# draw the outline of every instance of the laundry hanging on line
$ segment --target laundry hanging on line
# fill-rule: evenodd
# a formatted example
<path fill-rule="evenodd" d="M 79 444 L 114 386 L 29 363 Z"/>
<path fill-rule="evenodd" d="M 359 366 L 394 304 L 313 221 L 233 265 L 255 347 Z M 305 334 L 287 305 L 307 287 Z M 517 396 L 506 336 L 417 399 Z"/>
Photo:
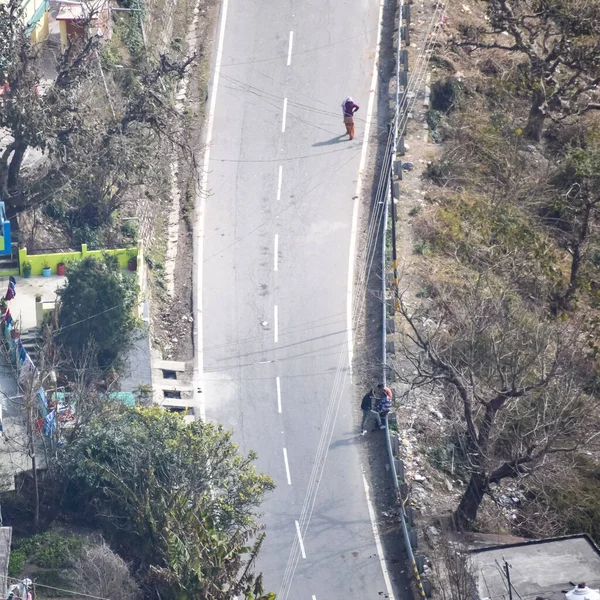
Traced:
<path fill-rule="evenodd" d="M 7 291 L 4 298 L 7 301 L 12 300 L 16 295 L 16 281 L 14 277 L 10 275 Z"/>

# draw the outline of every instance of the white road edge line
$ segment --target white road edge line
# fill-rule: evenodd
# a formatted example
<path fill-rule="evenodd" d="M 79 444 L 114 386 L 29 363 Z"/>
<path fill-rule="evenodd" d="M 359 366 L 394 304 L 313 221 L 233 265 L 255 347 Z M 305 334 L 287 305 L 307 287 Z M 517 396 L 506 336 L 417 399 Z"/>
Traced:
<path fill-rule="evenodd" d="M 276 199 L 279 201 L 281 198 L 282 179 L 282 175 L 283 167 L 281 164 L 278 169 L 278 178 L 277 195 Z"/>
<path fill-rule="evenodd" d="M 278 341 L 278 307 L 276 304 L 274 307 L 274 342 L 277 343 Z"/>
<path fill-rule="evenodd" d="M 283 453 L 286 472 L 287 481 L 288 485 L 291 485 L 291 478 L 288 460 L 287 452 L 286 448 L 283 448 Z"/>
<path fill-rule="evenodd" d="M 278 270 L 278 234 L 275 234 L 274 239 L 274 271 L 277 272 Z"/>
<path fill-rule="evenodd" d="M 375 539 L 376 547 L 383 574 L 385 584 L 387 588 L 389 600 L 395 600 L 389 575 L 384 555 L 380 536 L 379 535 L 375 512 L 373 506 L 370 493 L 370 489 L 363 471 L 362 477 L 366 495 L 368 510 Z"/>
<path fill-rule="evenodd" d="M 306 555 L 303 541 L 300 528 L 299 522 L 296 520 L 295 522 L 297 534 L 298 536 L 300 549 L 301 551 L 301 555 L 303 559 L 306 559 Z"/>
<path fill-rule="evenodd" d="M 354 284 L 356 256 L 355 258 L 361 190 L 362 191 L 364 173 L 368 152 L 370 130 L 376 95 L 378 74 L 378 66 L 380 50 L 382 20 L 383 16 L 384 0 L 380 0 L 376 47 L 371 85 L 365 121 L 364 136 L 360 159 L 356 190 L 353 205 L 352 221 L 350 241 L 347 292 L 347 332 L 350 376 L 352 382 L 353 344 L 353 326 L 352 319 L 353 309 L 352 304 Z"/>
<path fill-rule="evenodd" d="M 353 204 L 352 223 L 350 242 L 347 290 L 347 331 L 349 362 L 350 374 L 352 379 L 353 345 L 352 299 L 353 295 L 356 257 L 355 257 L 357 238 L 359 212 L 364 173 L 368 152 L 370 130 L 376 96 L 382 25 L 384 0 L 380 0 L 376 46 L 371 85 L 366 115 L 364 136 L 360 159 L 356 190 Z M 394 600 L 393 590 L 384 556 L 368 484 L 363 470 L 363 481 L 374 538 L 387 591 L 389 600 Z"/>
<path fill-rule="evenodd" d="M 281 393 L 281 389 L 280 378 L 278 375 L 276 378 L 277 402 L 278 408 L 278 413 L 282 414 Z"/>
<path fill-rule="evenodd" d="M 293 31 L 290 31 L 289 42 L 288 55 L 287 62 L 287 66 L 291 65 L 292 50 L 293 44 Z"/>
<path fill-rule="evenodd" d="M 229 0 L 223 0 L 217 50 L 209 110 L 206 125 L 205 149 L 202 174 L 199 189 L 199 200 L 196 206 L 194 257 L 194 261 L 197 267 L 194 271 L 196 275 L 195 282 L 195 291 L 193 295 L 195 304 L 195 316 L 194 321 L 196 354 L 194 364 L 194 404 L 200 407 L 200 417 L 202 421 L 206 420 L 204 400 L 201 394 L 201 384 L 203 376 L 203 336 L 202 313 L 203 309 L 202 296 L 203 285 L 204 221 L 206 203 L 210 156 L 210 145 L 212 141 L 212 137 L 218 86 L 222 60 L 227 14 Z"/>
<path fill-rule="evenodd" d="M 282 126 L 282 133 L 286 132 L 285 131 L 286 123 L 287 105 L 288 101 L 287 98 L 284 98 L 283 107 Z"/>

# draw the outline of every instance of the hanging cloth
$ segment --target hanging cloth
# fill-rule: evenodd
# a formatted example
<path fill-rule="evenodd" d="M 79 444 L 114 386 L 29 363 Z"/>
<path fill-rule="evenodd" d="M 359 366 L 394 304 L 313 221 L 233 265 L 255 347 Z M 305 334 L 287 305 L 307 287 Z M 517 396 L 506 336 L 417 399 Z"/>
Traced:
<path fill-rule="evenodd" d="M 45 417 L 44 422 L 44 433 L 46 437 L 50 437 L 52 433 L 56 430 L 57 426 L 56 419 L 56 411 L 54 410 Z"/>
<path fill-rule="evenodd" d="M 12 300 L 16 295 L 16 281 L 14 277 L 10 275 L 7 291 L 4 299 L 7 301 Z"/>

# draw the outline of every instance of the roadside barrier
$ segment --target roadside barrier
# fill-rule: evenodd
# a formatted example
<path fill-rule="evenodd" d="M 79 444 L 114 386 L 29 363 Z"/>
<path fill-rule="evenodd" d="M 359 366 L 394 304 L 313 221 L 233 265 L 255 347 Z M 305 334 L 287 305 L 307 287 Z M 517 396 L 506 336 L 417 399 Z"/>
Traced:
<path fill-rule="evenodd" d="M 388 333 L 394 333 L 394 317 L 398 277 L 396 249 L 396 202 L 398 201 L 399 185 L 394 178 L 402 179 L 402 163 L 396 159 L 398 153 L 403 154 L 404 144 L 403 136 L 406 122 L 406 100 L 408 88 L 408 53 L 403 46 L 409 46 L 410 5 L 403 0 L 399 0 L 398 13 L 398 38 L 396 62 L 396 87 L 394 116 L 389 133 L 388 143 L 389 153 L 385 156 L 380 176 L 380 183 L 375 203 L 384 203 L 381 231 L 381 298 L 382 338 L 381 342 L 382 362 L 382 381 L 386 386 L 388 370 L 387 363 L 388 353 L 394 354 L 394 342 L 388 340 Z M 414 552 L 417 545 L 416 531 L 412 531 L 412 519 L 407 519 L 408 487 L 404 483 L 404 467 L 399 453 L 399 444 L 396 444 L 396 453 L 394 452 L 390 427 L 390 414 L 385 417 L 385 433 L 389 465 L 399 507 L 399 514 L 405 547 L 419 597 L 426 598 L 425 587 L 429 587 L 427 582 L 423 582 Z M 393 271 L 393 292 L 388 300 L 388 262 L 390 258 Z M 388 222 L 391 218 L 391 240 L 388 239 Z M 407 521 L 411 521 L 410 530 Z"/>

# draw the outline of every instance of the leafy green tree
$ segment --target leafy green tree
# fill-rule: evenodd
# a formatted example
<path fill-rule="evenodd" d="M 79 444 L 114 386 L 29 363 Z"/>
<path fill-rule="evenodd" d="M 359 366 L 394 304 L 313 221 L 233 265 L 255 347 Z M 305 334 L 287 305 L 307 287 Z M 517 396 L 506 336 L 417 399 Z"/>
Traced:
<path fill-rule="evenodd" d="M 95 71 L 93 62 L 89 61 L 97 50 L 99 38 L 91 37 L 85 43 L 76 47 L 70 46 L 66 52 L 59 57 L 56 68 L 57 74 L 55 80 L 43 91 L 39 63 L 39 48 L 32 47 L 20 0 L 10 0 L 0 5 L 0 83 L 3 87 L 3 94 L 0 106 L 0 126 L 8 132 L 12 138 L 0 154 L 0 193 L 10 209 L 25 202 L 21 177 L 24 156 L 28 148 L 46 151 L 52 143 L 76 130 L 83 119 L 77 100 L 77 90 Z"/>
<path fill-rule="evenodd" d="M 256 472 L 253 463 L 256 457 L 254 452 L 243 458 L 231 440 L 231 433 L 199 420 L 188 424 L 179 416 L 155 407 L 135 410 L 119 407 L 92 420 L 73 443 L 66 446 L 59 461 L 70 479 L 65 497 L 69 499 L 69 510 L 89 510 L 119 547 L 140 567 L 138 574 L 153 596 L 177 600 L 200 598 L 207 600 L 225 600 L 237 595 L 256 600 L 272 600 L 275 595 L 263 593 L 261 578 L 253 575 L 253 564 L 262 540 L 256 518 L 256 509 L 273 484 L 269 478 Z"/>
<path fill-rule="evenodd" d="M 32 46 L 23 14 L 22 0 L 8 0 L 0 5 L 0 85 L 3 93 L 0 99 L 0 125 L 12 139 L 0 152 L 0 193 L 10 215 L 33 205 L 46 204 L 50 212 L 73 230 L 84 230 L 106 224 L 114 210 L 123 203 L 126 192 L 157 177 L 157 163 L 176 147 L 186 159 L 191 157 L 183 116 L 173 107 L 173 93 L 194 58 L 190 56 L 179 61 L 141 51 L 134 66 L 130 68 L 125 57 L 118 54 L 110 59 L 111 48 L 97 36 L 88 35 L 81 41 L 74 41 L 56 58 L 55 73 L 41 76 L 41 56 L 43 45 Z M 45 153 L 47 164 L 24 175 L 23 160 L 29 148 Z M 82 31 L 97 16 L 98 6 L 89 9 L 88 15 L 80 24 Z"/>
<path fill-rule="evenodd" d="M 107 257 L 104 261 L 89 257 L 80 262 L 70 265 L 68 269 L 68 284 L 59 291 L 61 300 L 57 334 L 57 341 L 75 356 L 81 356 L 91 342 L 95 345 L 100 368 L 107 368 L 117 361 L 131 343 L 136 326 L 134 311 L 137 302 L 138 288 L 135 278 L 123 275 L 116 260 Z"/>

